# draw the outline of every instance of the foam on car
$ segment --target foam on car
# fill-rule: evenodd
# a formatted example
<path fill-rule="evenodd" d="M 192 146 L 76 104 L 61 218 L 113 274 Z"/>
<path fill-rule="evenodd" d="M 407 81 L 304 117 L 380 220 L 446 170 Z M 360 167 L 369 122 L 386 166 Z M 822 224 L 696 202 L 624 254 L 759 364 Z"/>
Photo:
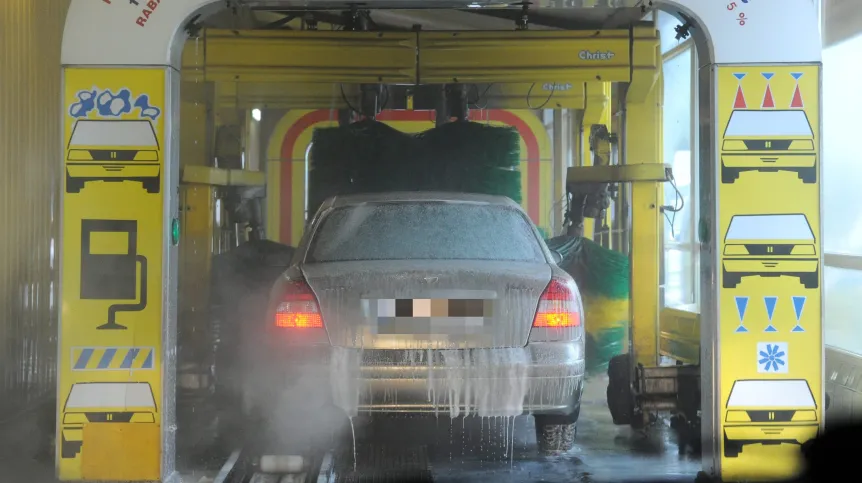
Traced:
<path fill-rule="evenodd" d="M 530 355 L 527 349 L 521 348 L 495 349 L 445 350 L 406 350 L 404 359 L 416 368 L 416 376 L 425 378 L 429 401 L 436 411 L 447 412 L 452 418 L 473 413 L 483 417 L 508 417 L 521 415 L 528 386 L 527 379 Z M 350 417 L 357 416 L 360 397 L 360 370 L 363 349 L 334 347 L 331 353 L 330 377 L 333 402 Z M 445 368 L 445 378 L 435 378 L 433 368 Z M 462 414 L 462 406 L 467 408 L 467 414 Z M 397 401 L 397 393 L 393 397 Z"/>

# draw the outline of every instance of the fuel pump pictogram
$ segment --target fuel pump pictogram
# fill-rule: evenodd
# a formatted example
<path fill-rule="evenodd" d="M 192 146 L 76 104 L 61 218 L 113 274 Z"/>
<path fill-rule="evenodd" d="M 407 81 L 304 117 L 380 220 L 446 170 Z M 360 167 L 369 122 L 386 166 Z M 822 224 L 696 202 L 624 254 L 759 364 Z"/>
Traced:
<path fill-rule="evenodd" d="M 124 330 L 128 327 L 116 323 L 117 312 L 136 312 L 144 310 L 147 305 L 147 257 L 137 254 L 137 220 L 113 220 L 83 219 L 81 227 L 81 265 L 80 298 L 86 300 L 139 301 L 135 303 L 119 303 L 108 306 L 107 322 L 96 328 L 100 330 Z M 140 263 L 140 282 L 137 276 L 137 267 Z M 140 285 L 140 295 L 138 296 L 138 285 Z"/>

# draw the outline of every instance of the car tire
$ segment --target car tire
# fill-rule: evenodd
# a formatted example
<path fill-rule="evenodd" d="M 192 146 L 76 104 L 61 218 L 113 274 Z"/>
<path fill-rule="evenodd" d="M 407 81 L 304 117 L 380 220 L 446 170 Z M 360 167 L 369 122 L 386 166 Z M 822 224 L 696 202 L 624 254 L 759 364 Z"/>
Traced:
<path fill-rule="evenodd" d="M 817 179 L 817 171 L 816 166 L 812 168 L 804 168 L 800 169 L 797 173 L 799 178 L 801 179 L 804 184 L 811 184 L 816 183 Z"/>
<path fill-rule="evenodd" d="M 721 170 L 721 184 L 729 184 L 734 183 L 738 179 L 740 174 L 740 170 L 738 169 L 722 167 Z"/>
<path fill-rule="evenodd" d="M 577 430 L 577 422 L 567 423 L 548 422 L 543 416 L 536 416 L 535 427 L 538 450 L 542 455 L 551 456 L 559 455 L 569 451 L 574 447 Z"/>
<path fill-rule="evenodd" d="M 724 456 L 727 458 L 736 458 L 742 451 L 742 444 L 734 441 L 730 441 L 725 434 L 724 439 Z"/>
<path fill-rule="evenodd" d="M 143 187 L 146 191 L 148 193 L 152 194 L 160 192 L 161 182 L 160 177 L 152 178 L 143 180 L 142 183 Z"/>
<path fill-rule="evenodd" d="M 816 272 L 802 274 L 799 276 L 800 282 L 806 289 L 813 289 L 819 287 L 819 271 L 814 271 Z"/>
<path fill-rule="evenodd" d="M 609 361 L 608 370 L 609 381 L 607 389 L 607 400 L 613 421 L 615 425 L 627 425 L 631 424 L 634 412 L 634 401 L 632 397 L 631 384 L 632 371 L 630 354 L 626 353 L 615 356 Z"/>
<path fill-rule="evenodd" d="M 723 270 L 722 277 L 722 288 L 736 288 L 741 282 L 742 277 L 737 274 L 733 274 L 729 273 L 725 270 Z"/>
<path fill-rule="evenodd" d="M 66 193 L 75 194 L 80 193 L 84 186 L 85 181 L 75 178 L 70 177 L 67 173 L 66 178 L 66 185 L 65 189 Z"/>

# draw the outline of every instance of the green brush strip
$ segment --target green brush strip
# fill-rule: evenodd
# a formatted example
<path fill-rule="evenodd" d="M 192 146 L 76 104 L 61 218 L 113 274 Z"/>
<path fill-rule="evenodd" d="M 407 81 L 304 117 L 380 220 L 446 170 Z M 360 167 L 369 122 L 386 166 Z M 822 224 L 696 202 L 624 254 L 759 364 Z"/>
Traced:
<path fill-rule="evenodd" d="M 623 352 L 629 324 L 629 287 L 630 277 L 628 257 L 621 253 L 607 249 L 587 238 L 579 237 L 559 236 L 546 241 L 549 247 L 564 256 L 560 266 L 575 278 L 582 296 L 584 307 L 584 321 L 586 333 L 586 359 L 587 371 L 592 374 L 605 371 L 611 358 Z"/>
<path fill-rule="evenodd" d="M 621 321 L 619 327 L 601 330 L 594 333 L 588 332 L 586 336 L 585 347 L 586 370 L 590 374 L 601 374 L 606 373 L 609 361 L 615 356 L 623 353 L 626 334 L 626 326 L 622 324 L 628 321 Z"/>
<path fill-rule="evenodd" d="M 630 266 L 628 257 L 621 253 L 605 248 L 589 239 L 582 237 L 575 238 L 566 236 L 560 236 L 547 241 L 549 247 L 557 251 L 562 255 L 564 260 L 560 265 L 576 279 L 582 292 L 592 293 L 613 299 L 628 299 L 630 290 Z"/>
<path fill-rule="evenodd" d="M 441 125 L 416 136 L 420 144 L 429 149 L 424 156 L 434 163 L 438 163 L 506 168 L 518 168 L 520 161 L 520 136 L 515 128 L 501 127 L 466 121 L 460 121 Z"/>

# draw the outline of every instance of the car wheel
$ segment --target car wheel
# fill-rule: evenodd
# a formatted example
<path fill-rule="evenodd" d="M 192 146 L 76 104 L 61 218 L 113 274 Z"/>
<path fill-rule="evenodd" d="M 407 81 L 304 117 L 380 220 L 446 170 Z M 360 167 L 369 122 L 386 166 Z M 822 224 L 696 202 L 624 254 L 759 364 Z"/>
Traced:
<path fill-rule="evenodd" d="M 728 458 L 733 458 L 737 457 L 742 450 L 742 444 L 734 441 L 730 441 L 725 434 L 724 441 L 724 456 Z"/>
<path fill-rule="evenodd" d="M 570 451 L 574 446 L 575 439 L 577 431 L 577 422 L 565 424 L 560 424 L 555 422 L 549 423 L 541 416 L 536 416 L 536 434 L 538 449 L 541 454 L 550 456 L 557 455 Z"/>
<path fill-rule="evenodd" d="M 607 389 L 607 400 L 609 408 L 614 424 L 619 425 L 626 425 L 631 424 L 632 418 L 634 411 L 634 402 L 632 398 L 631 385 L 631 366 L 629 354 L 621 354 L 613 357 L 609 362 L 608 369 L 609 382 Z"/>
<path fill-rule="evenodd" d="M 802 180 L 804 184 L 812 184 L 816 182 L 817 178 L 817 171 L 816 167 L 814 168 L 803 168 L 798 171 L 798 177 Z"/>

